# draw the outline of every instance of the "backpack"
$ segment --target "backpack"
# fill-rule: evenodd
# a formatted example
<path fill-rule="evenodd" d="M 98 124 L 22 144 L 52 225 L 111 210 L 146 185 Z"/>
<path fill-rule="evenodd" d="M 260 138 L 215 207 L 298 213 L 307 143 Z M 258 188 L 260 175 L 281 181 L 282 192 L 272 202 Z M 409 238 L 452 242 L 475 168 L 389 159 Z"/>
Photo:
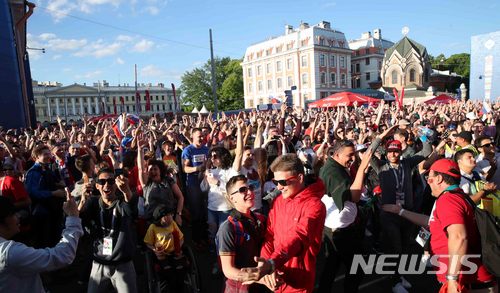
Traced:
<path fill-rule="evenodd" d="M 469 196 L 461 193 L 453 193 L 458 195 L 462 195 L 473 208 L 477 227 L 481 238 L 481 256 L 482 262 L 490 273 L 497 277 L 500 277 L 500 219 L 487 211 L 476 207 L 476 205 Z"/>

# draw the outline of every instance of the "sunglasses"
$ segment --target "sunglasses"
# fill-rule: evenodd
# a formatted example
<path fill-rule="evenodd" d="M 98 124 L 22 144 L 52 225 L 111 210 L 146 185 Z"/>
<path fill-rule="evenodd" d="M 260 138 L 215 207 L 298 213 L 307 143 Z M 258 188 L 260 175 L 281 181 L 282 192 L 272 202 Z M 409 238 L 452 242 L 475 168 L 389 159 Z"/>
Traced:
<path fill-rule="evenodd" d="M 233 195 L 237 193 L 241 193 L 244 194 L 248 192 L 249 190 L 252 191 L 254 190 L 254 185 L 250 185 L 248 186 L 243 186 L 241 187 L 237 190 L 230 194 L 231 195 Z"/>
<path fill-rule="evenodd" d="M 278 184 L 282 186 L 288 186 L 288 181 L 297 177 L 298 176 L 293 176 L 286 179 L 278 180 L 273 179 L 272 181 L 277 187 L 278 185 Z"/>
<path fill-rule="evenodd" d="M 491 143 L 487 143 L 487 144 L 482 145 L 479 147 L 491 147 L 495 144 Z"/>
<path fill-rule="evenodd" d="M 115 178 L 109 178 L 107 179 L 97 179 L 96 182 L 97 184 L 102 185 L 104 186 L 107 182 L 110 186 L 111 185 L 115 184 Z"/>

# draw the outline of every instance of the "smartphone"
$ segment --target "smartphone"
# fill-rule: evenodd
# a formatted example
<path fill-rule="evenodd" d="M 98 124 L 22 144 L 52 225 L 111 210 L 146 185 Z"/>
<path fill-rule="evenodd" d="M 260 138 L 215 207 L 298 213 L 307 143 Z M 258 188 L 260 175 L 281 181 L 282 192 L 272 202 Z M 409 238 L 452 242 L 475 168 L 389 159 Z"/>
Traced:
<path fill-rule="evenodd" d="M 119 176 L 124 174 L 123 169 L 119 168 L 118 168 L 116 169 L 115 170 L 115 178 Z"/>

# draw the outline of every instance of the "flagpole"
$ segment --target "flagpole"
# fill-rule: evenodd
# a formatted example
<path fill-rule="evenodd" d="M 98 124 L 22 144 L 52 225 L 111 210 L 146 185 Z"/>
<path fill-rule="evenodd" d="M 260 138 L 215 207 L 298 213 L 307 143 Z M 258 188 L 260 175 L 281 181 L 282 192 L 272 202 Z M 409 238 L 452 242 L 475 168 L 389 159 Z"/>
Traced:
<path fill-rule="evenodd" d="M 216 83 L 215 68 L 215 64 L 213 52 L 213 48 L 212 31 L 213 30 L 209 29 L 210 41 L 210 47 L 211 61 L 211 65 L 212 85 L 212 90 L 214 101 L 214 114 L 216 114 L 217 116 L 218 110 L 218 102 L 216 90 Z"/>
<path fill-rule="evenodd" d="M 135 111 L 138 116 L 139 113 L 139 101 L 137 99 L 138 86 L 137 81 L 137 64 L 134 64 L 134 68 L 135 84 L 135 97 L 136 111 Z"/>

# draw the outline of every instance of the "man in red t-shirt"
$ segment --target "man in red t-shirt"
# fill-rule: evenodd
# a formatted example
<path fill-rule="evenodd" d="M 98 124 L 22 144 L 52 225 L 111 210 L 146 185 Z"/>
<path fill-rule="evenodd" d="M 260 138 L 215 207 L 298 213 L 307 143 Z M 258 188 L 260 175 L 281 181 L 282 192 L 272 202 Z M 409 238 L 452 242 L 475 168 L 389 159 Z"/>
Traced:
<path fill-rule="evenodd" d="M 0 196 L 8 197 L 17 209 L 28 208 L 31 204 L 31 200 L 25 187 L 21 181 L 15 176 L 13 166 L 9 164 L 4 164 L 2 171 L 4 172 L 4 176 L 0 178 Z"/>
<path fill-rule="evenodd" d="M 405 210 L 396 205 L 385 205 L 381 207 L 386 211 L 394 212 L 415 223 L 424 227 L 428 226 L 431 234 L 430 243 L 432 254 L 439 256 L 439 270 L 437 274 L 438 281 L 444 284 L 441 292 L 453 293 L 466 291 L 470 293 L 475 292 L 498 292 L 498 287 L 494 277 L 486 269 L 479 257 L 473 258 L 469 255 L 481 255 L 481 241 L 474 216 L 474 207 L 467 201 L 466 196 L 459 186 L 461 176 L 458 164 L 450 159 L 440 159 L 431 166 L 427 181 L 432 191 L 432 195 L 437 198 L 430 217 Z M 476 271 L 470 266 L 470 261 L 478 266 Z M 462 256 L 468 256 L 465 260 Z M 469 262 L 465 267 L 465 261 Z"/>

